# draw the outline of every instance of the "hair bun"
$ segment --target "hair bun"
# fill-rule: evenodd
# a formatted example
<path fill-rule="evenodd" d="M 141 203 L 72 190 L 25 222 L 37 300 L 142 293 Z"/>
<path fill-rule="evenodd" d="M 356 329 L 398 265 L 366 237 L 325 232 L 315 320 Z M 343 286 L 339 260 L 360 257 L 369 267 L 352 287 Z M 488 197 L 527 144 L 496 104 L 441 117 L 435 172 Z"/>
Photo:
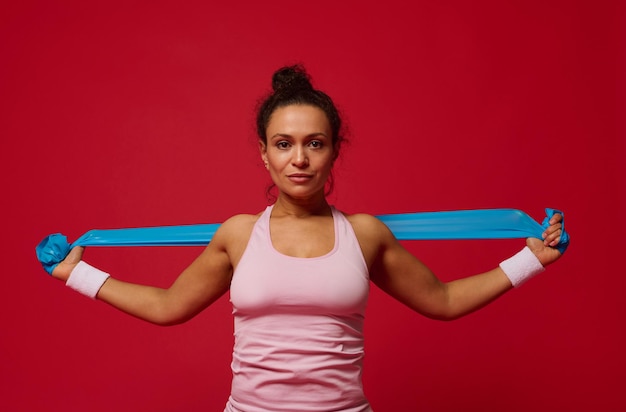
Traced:
<path fill-rule="evenodd" d="M 295 65 L 293 66 L 289 66 L 279 69 L 273 74 L 272 81 L 272 87 L 275 92 L 280 92 L 288 90 L 294 90 L 313 89 L 310 80 L 310 78 L 303 67 L 299 65 Z"/>

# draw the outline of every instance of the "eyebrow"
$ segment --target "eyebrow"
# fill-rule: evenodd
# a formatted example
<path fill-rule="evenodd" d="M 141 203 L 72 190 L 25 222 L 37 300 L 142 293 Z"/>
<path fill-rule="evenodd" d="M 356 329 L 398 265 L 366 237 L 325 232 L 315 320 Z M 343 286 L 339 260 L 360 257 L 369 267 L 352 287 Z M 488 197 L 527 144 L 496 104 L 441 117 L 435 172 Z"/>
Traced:
<path fill-rule="evenodd" d="M 312 133 L 305 136 L 307 138 L 321 136 L 328 138 L 328 134 L 327 136 L 324 132 L 314 132 L 316 133 Z M 289 134 L 285 133 L 276 133 L 269 138 L 272 139 L 276 137 L 292 138 L 293 136 Z"/>

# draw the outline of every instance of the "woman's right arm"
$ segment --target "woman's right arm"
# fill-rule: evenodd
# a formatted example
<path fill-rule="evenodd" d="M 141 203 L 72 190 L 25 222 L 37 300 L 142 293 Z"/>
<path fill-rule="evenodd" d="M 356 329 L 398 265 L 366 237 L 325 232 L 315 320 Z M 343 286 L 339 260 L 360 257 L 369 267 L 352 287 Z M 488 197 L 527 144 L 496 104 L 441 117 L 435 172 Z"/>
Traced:
<path fill-rule="evenodd" d="M 247 232 L 242 227 L 243 219 L 234 219 L 230 223 L 226 222 L 220 227 L 207 247 L 177 278 L 168 289 L 130 283 L 109 277 L 98 291 L 97 298 L 130 315 L 160 325 L 173 325 L 187 321 L 218 299 L 229 289 L 233 268 L 231 255 L 239 252 L 241 245 L 248 241 L 240 235 Z M 75 247 L 66 258 L 53 271 L 52 276 L 65 282 L 82 258 L 83 248 Z"/>

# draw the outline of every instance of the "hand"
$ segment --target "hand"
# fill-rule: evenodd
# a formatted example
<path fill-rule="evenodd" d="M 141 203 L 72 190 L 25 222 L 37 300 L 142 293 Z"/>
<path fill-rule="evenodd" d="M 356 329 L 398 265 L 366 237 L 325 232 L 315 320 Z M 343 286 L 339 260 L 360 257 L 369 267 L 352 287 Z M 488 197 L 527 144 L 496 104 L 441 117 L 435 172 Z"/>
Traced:
<path fill-rule="evenodd" d="M 532 252 L 536 255 L 544 267 L 556 261 L 562 254 L 555 248 L 558 244 L 561 238 L 562 230 L 562 223 L 563 216 L 556 212 L 549 221 L 549 227 L 542 233 L 543 240 L 535 238 L 527 238 L 527 245 Z"/>
<path fill-rule="evenodd" d="M 76 265 L 81 261 L 84 251 L 84 247 L 76 246 L 69 253 L 64 260 L 59 263 L 54 269 L 51 275 L 55 278 L 66 282 L 70 274 Z"/>

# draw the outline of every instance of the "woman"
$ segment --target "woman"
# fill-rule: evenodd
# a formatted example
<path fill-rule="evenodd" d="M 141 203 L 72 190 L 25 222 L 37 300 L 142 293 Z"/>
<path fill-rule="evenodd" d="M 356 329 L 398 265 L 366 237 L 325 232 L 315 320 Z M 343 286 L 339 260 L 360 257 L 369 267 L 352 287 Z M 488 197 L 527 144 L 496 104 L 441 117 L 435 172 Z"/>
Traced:
<path fill-rule="evenodd" d="M 115 279 L 82 261 L 83 249 L 76 246 L 51 274 L 72 287 L 132 315 L 156 324 L 171 325 L 186 321 L 207 307 L 229 290 L 235 317 L 235 341 L 232 365 L 234 383 L 225 411 L 371 411 L 360 384 L 363 353 L 363 322 L 370 281 L 417 312 L 435 319 L 454 319 L 478 309 L 535 274 L 559 258 L 560 254 L 555 248 L 561 236 L 561 215 L 555 214 L 542 240 L 529 238 L 526 248 L 491 271 L 446 283 L 439 281 L 427 267 L 403 248 L 384 223 L 366 214 L 345 215 L 328 204 L 325 191 L 341 146 L 341 119 L 331 99 L 323 92 L 313 89 L 305 71 L 299 65 L 278 70 L 273 77 L 273 93 L 266 98 L 259 110 L 257 120 L 260 154 L 278 192 L 275 203 L 257 215 L 236 215 L 222 224 L 205 250 L 167 289 L 132 284 Z"/>

